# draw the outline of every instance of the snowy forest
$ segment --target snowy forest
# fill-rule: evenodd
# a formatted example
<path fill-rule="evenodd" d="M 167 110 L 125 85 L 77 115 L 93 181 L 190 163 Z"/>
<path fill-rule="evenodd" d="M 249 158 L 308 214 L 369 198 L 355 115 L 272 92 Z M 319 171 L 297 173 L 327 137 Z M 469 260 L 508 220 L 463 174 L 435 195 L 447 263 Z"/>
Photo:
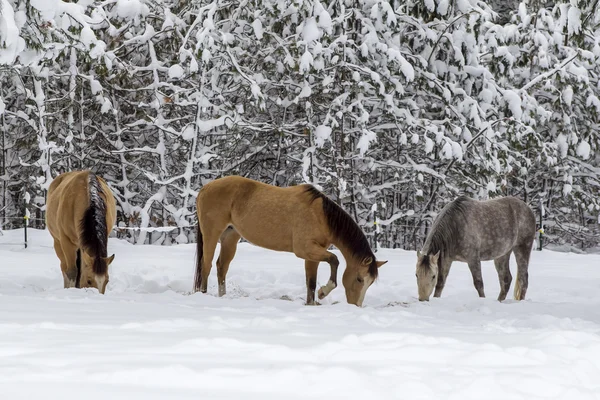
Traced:
<path fill-rule="evenodd" d="M 543 227 L 544 245 L 586 250 L 600 245 L 600 0 L 542 1 L 398 0 L 0 0 L 0 229 L 20 228 L 27 212 L 30 226 L 43 228 L 46 191 L 54 177 L 69 170 L 89 168 L 108 181 L 118 202 L 118 236 L 135 243 L 171 244 L 195 241 L 195 196 L 205 182 L 235 173 L 282 187 L 311 182 L 338 203 L 359 223 L 376 247 L 415 249 L 421 245 L 435 216 L 447 202 L 462 194 L 481 200 L 511 194 L 529 203 Z"/>

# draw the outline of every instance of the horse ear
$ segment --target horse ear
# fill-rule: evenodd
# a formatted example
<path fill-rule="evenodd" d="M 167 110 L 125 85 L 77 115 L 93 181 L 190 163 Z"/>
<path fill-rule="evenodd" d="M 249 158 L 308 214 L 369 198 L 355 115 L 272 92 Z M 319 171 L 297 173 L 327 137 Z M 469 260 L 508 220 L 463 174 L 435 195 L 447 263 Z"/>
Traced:
<path fill-rule="evenodd" d="M 419 259 L 422 258 L 422 254 L 421 254 L 420 250 L 417 250 L 417 256 Z"/>
<path fill-rule="evenodd" d="M 366 257 L 363 261 L 363 265 L 369 265 L 373 262 L 373 258 L 371 257 Z"/>
<path fill-rule="evenodd" d="M 116 254 L 114 254 L 109 257 L 103 259 L 105 260 L 107 265 L 109 265 L 113 262 L 115 255 Z"/>
<path fill-rule="evenodd" d="M 378 268 L 387 263 L 389 261 L 385 260 L 387 261 L 377 261 L 376 263 Z"/>
<path fill-rule="evenodd" d="M 438 252 L 434 255 L 430 257 L 432 257 L 432 261 L 437 264 L 438 260 L 439 260 L 440 252 L 442 250 L 438 250 Z"/>

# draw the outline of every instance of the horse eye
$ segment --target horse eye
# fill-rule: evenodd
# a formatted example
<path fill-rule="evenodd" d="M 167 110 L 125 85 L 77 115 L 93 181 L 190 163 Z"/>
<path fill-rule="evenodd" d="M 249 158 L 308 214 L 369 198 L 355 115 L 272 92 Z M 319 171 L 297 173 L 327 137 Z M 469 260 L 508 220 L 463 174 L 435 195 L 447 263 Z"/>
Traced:
<path fill-rule="evenodd" d="M 364 282 L 363 278 L 359 277 L 357 277 L 357 281 L 360 283 L 363 283 Z"/>
<path fill-rule="evenodd" d="M 435 280 L 436 276 L 437 275 L 433 275 L 432 280 Z"/>

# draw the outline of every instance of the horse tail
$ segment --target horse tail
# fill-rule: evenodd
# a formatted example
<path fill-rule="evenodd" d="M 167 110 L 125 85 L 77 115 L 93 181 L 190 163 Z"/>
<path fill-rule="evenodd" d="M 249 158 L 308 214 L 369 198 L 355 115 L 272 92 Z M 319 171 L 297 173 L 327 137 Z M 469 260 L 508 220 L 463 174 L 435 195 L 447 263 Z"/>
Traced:
<path fill-rule="evenodd" d="M 77 273 L 75 284 L 76 284 L 75 288 L 80 288 L 81 272 L 81 250 L 79 249 L 77 249 L 76 257 L 76 261 Z"/>
<path fill-rule="evenodd" d="M 196 258 L 196 268 L 194 282 L 194 292 L 200 291 L 202 280 L 202 274 L 201 276 L 202 269 L 203 247 L 203 238 L 201 230 L 199 221 L 198 220 L 197 231 L 197 235 Z"/>
<path fill-rule="evenodd" d="M 517 277 L 514 290 L 514 299 L 516 300 L 520 300 L 521 298 L 521 285 L 519 277 Z"/>
<path fill-rule="evenodd" d="M 108 229 L 106 223 L 106 205 L 102 196 L 104 193 L 96 175 L 89 171 L 88 180 L 89 204 L 80 222 L 80 245 L 82 249 L 95 258 L 93 269 L 94 273 L 101 275 L 106 273 L 107 267 L 106 263 L 98 262 L 99 259 L 107 256 L 107 243 Z"/>

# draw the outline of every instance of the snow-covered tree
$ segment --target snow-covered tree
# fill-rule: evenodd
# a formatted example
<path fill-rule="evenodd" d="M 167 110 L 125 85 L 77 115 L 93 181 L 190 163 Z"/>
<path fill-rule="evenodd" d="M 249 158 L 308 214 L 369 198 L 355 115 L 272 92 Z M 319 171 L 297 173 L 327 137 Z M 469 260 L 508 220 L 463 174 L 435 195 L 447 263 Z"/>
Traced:
<path fill-rule="evenodd" d="M 39 218 L 43 216 L 46 189 L 58 172 L 89 167 L 109 180 L 118 202 L 120 228 L 119 235 L 137 243 L 168 243 L 194 240 L 195 196 L 204 182 L 235 173 L 281 186 L 314 183 L 343 206 L 381 246 L 418 248 L 439 208 L 460 193 L 482 199 L 511 193 L 543 212 L 549 241 L 585 246 L 597 244 L 599 157 L 599 17 L 597 1 L 536 1 L 487 3 L 476 0 L 336 0 L 276 0 L 252 1 L 132 0 L 73 2 L 57 0 L 0 0 L 0 101 L 2 201 L 0 207 L 8 216 L 19 216 L 27 193 Z"/>

